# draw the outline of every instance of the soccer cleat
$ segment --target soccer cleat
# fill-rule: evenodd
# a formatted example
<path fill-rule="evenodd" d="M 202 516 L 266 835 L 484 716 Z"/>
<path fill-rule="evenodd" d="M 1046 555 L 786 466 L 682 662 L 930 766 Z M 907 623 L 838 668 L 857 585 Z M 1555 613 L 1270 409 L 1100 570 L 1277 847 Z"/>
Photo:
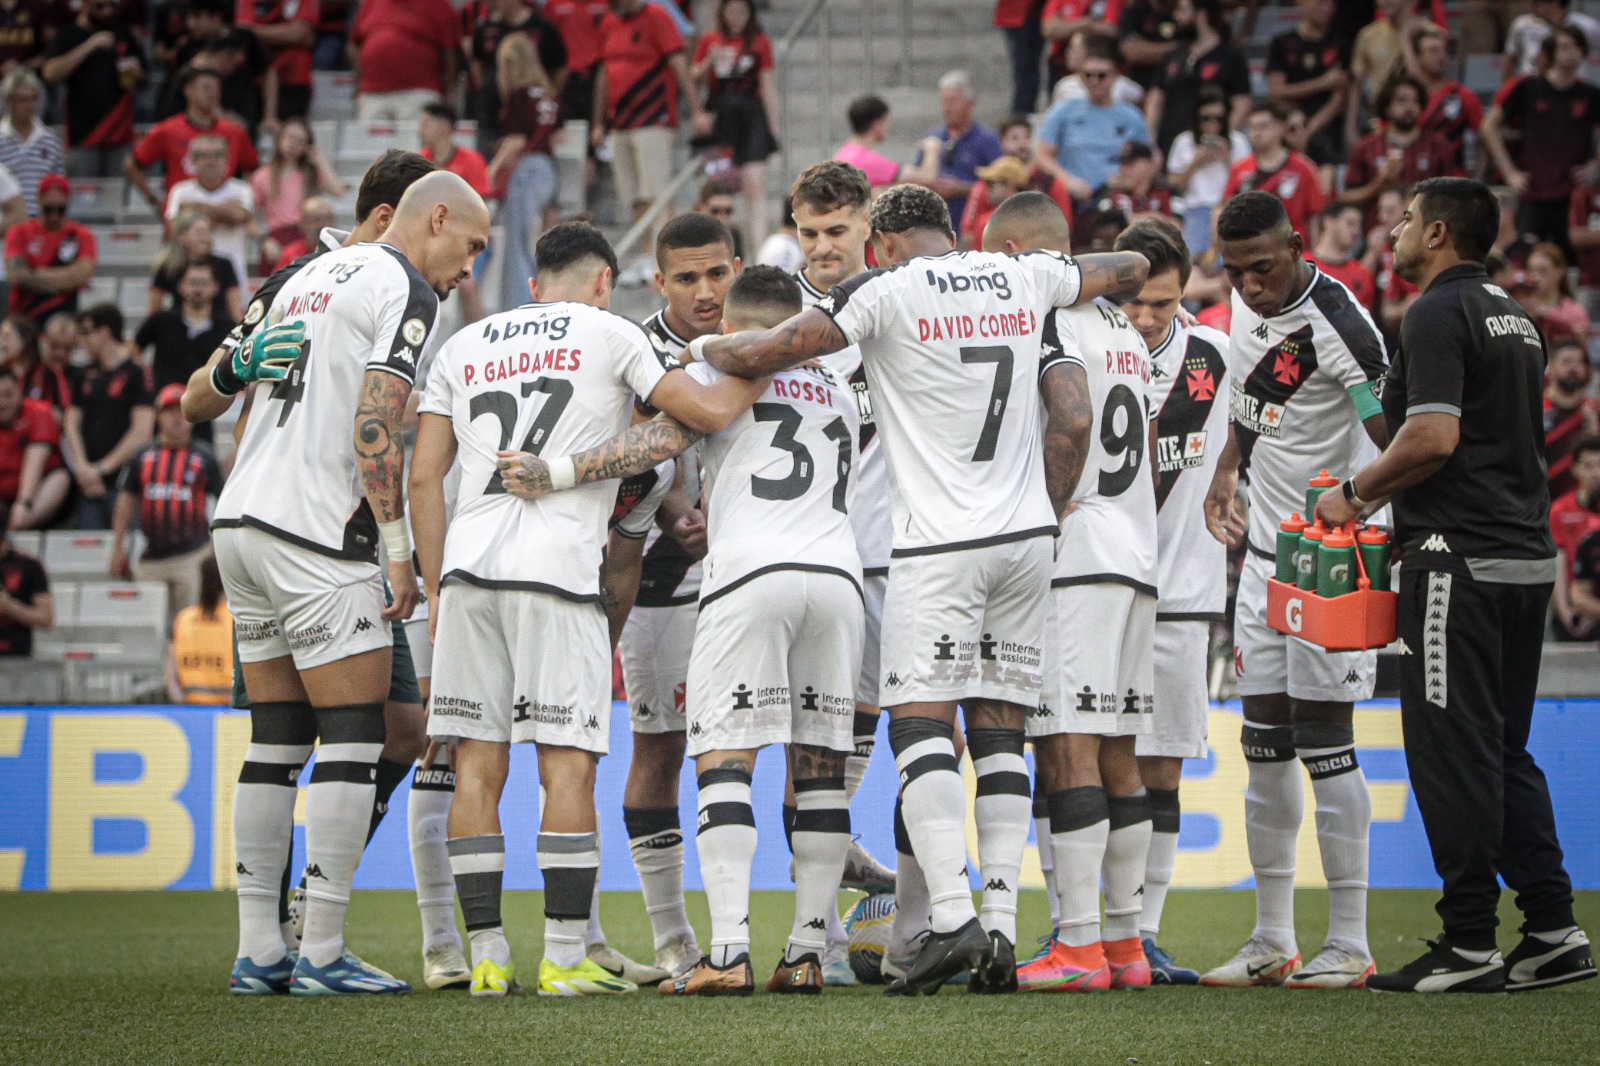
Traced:
<path fill-rule="evenodd" d="M 720 968 L 711 964 L 709 957 L 703 957 L 692 967 L 670 981 L 664 981 L 656 986 L 658 994 L 680 996 L 747 996 L 754 993 L 753 971 L 747 953 L 742 953 L 726 966 Z"/>
<path fill-rule="evenodd" d="M 1197 971 L 1178 965 L 1169 953 L 1157 945 L 1153 939 L 1145 938 L 1141 943 L 1150 968 L 1152 985 L 1198 985 L 1200 975 Z"/>
<path fill-rule="evenodd" d="M 1098 942 L 1073 948 L 1056 939 L 1048 953 L 1020 967 L 1017 974 L 1019 990 L 1026 992 L 1087 992 L 1108 990 L 1111 985 L 1111 974 L 1102 944 Z"/>
<path fill-rule="evenodd" d="M 1136 937 L 1112 941 L 1103 941 L 1102 946 L 1110 972 L 1110 985 L 1112 989 L 1135 988 L 1147 988 L 1152 982 L 1151 970 L 1140 940 Z"/>
<path fill-rule="evenodd" d="M 829 939 L 822 957 L 821 965 L 824 985 L 835 987 L 854 986 L 858 981 L 849 960 L 849 939 L 839 940 Z"/>
<path fill-rule="evenodd" d="M 1396 971 L 1375 974 L 1368 978 L 1365 988 L 1378 992 L 1451 993 L 1504 993 L 1507 988 L 1505 963 L 1499 952 L 1494 951 L 1487 962 L 1479 963 L 1462 956 L 1441 936 L 1438 940 L 1426 941 L 1430 948 L 1428 952 Z"/>
<path fill-rule="evenodd" d="M 509 962 L 503 967 L 488 958 L 483 958 L 470 971 L 470 992 L 473 997 L 501 997 L 519 992 L 521 987 L 515 978 L 514 963 Z"/>
<path fill-rule="evenodd" d="M 1507 992 L 1520 992 L 1596 977 L 1596 966 L 1587 936 L 1580 928 L 1572 927 L 1559 942 L 1553 943 L 1524 931 L 1524 938 L 1505 959 Z"/>
<path fill-rule="evenodd" d="M 1367 950 L 1353 950 L 1340 942 L 1327 942 L 1311 961 L 1289 976 L 1283 987 L 1294 989 L 1317 989 L 1332 990 L 1362 988 L 1375 972 L 1375 965 Z"/>
<path fill-rule="evenodd" d="M 672 938 L 656 950 L 656 962 L 657 968 L 664 970 L 672 977 L 680 976 L 698 964 L 703 957 L 692 931 Z"/>
<path fill-rule="evenodd" d="M 278 961 L 263 965 L 257 964 L 248 957 L 238 957 L 230 975 L 230 994 L 256 996 L 287 994 L 297 961 L 297 954 L 291 951 Z"/>
<path fill-rule="evenodd" d="M 815 952 L 809 952 L 792 961 L 783 958 L 774 972 L 765 984 L 765 990 L 770 993 L 810 995 L 820 994 L 824 984 L 823 965 Z"/>
<path fill-rule="evenodd" d="M 459 943 L 445 942 L 424 950 L 424 984 L 431 990 L 466 987 L 472 984 L 473 974 L 464 957 Z"/>
<path fill-rule="evenodd" d="M 1236 987 L 1279 986 L 1301 966 L 1301 957 L 1297 949 L 1284 950 L 1261 937 L 1253 934 L 1237 954 L 1228 962 L 1201 975 L 1198 984 L 1210 987 Z"/>
<path fill-rule="evenodd" d="M 886 986 L 884 995 L 891 996 L 923 994 L 934 995 L 950 976 L 960 972 L 971 972 L 981 964 L 991 948 L 989 937 L 975 916 L 958 929 L 947 933 L 932 932 L 923 940 L 921 950 L 907 973 Z"/>
<path fill-rule="evenodd" d="M 340 957 L 325 967 L 314 966 L 304 954 L 298 958 L 289 987 L 289 994 L 299 996 L 352 995 L 392 994 L 410 992 L 409 984 L 360 959 L 347 949 Z"/>
<path fill-rule="evenodd" d="M 635 993 L 638 987 L 634 983 L 609 973 L 587 957 L 573 967 L 559 967 L 546 957 L 541 959 L 537 994 L 543 996 L 572 997 L 590 995 L 613 995 Z"/>
<path fill-rule="evenodd" d="M 587 957 L 602 969 L 614 976 L 629 981 L 638 986 L 655 985 L 673 975 L 661 967 L 643 964 L 634 960 L 611 947 L 604 940 L 588 945 L 586 949 Z"/>
<path fill-rule="evenodd" d="M 990 946 L 977 968 L 973 970 L 967 987 L 969 992 L 981 994 L 1003 994 L 1016 992 L 1018 988 L 1017 965 L 1013 944 L 999 931 L 989 931 Z"/>
<path fill-rule="evenodd" d="M 1058 930 L 1053 929 L 1050 933 L 1038 937 L 1036 941 L 1036 950 L 1034 954 L 1028 961 L 1032 962 L 1044 957 L 1052 951 L 1058 935 Z"/>
<path fill-rule="evenodd" d="M 852 838 L 841 883 L 841 889 L 861 891 L 871 895 L 893 892 L 895 887 L 895 871 L 884 866 L 861 845 L 859 835 Z"/>

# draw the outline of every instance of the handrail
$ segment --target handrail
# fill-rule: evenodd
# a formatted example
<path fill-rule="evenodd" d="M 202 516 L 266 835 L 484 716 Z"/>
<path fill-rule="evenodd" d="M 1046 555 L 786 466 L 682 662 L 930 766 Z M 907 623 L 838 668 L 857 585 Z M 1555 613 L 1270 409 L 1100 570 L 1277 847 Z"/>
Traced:
<path fill-rule="evenodd" d="M 614 251 L 619 263 L 624 261 L 647 233 L 651 232 L 657 219 L 663 214 L 685 185 L 699 173 L 703 165 L 699 157 L 691 156 L 642 215 L 615 245 Z M 832 0 L 812 0 L 774 49 L 774 64 L 782 81 L 783 111 L 788 112 L 788 87 L 785 60 L 819 13 Z"/>

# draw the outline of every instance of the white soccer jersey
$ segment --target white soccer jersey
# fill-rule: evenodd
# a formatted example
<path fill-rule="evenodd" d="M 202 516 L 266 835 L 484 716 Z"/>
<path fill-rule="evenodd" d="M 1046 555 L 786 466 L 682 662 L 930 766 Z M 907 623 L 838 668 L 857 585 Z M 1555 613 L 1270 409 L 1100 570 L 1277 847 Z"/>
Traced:
<path fill-rule="evenodd" d="M 798 367 L 775 375 L 760 399 L 724 430 L 700 442 L 709 541 L 700 606 L 763 573 L 778 569 L 797 569 L 840 574 L 860 588 L 862 571 L 848 512 L 857 487 L 850 482 L 857 460 L 858 419 L 850 386 L 827 368 Z M 710 384 L 724 375 L 704 363 L 695 363 L 688 372 L 702 383 Z"/>
<path fill-rule="evenodd" d="M 575 302 L 527 304 L 461 330 L 441 349 L 432 370 L 422 412 L 451 418 L 457 442 L 460 476 L 455 513 L 446 535 L 441 581 L 459 580 L 482 587 L 539 591 L 578 601 L 600 601 L 599 574 L 608 521 L 616 505 L 617 485 L 613 481 L 592 482 L 530 502 L 507 494 L 496 467 L 496 452 L 506 448 L 559 457 L 595 447 L 627 428 L 635 395 L 648 398 L 666 372 L 639 327 L 607 311 Z"/>
<path fill-rule="evenodd" d="M 1158 561 L 1159 621 L 1222 620 L 1226 596 L 1226 548 L 1206 530 L 1203 505 L 1220 455 L 1226 444 L 1228 423 L 1228 335 L 1212 328 L 1198 325 L 1188 329 L 1175 319 L 1167 338 L 1151 354 L 1151 398 L 1156 437 Z"/>
<path fill-rule="evenodd" d="M 1342 478 L 1353 474 L 1371 449 L 1361 421 L 1382 411 L 1377 394 L 1387 367 L 1383 343 L 1369 315 L 1343 284 L 1313 267 L 1313 280 L 1306 292 L 1269 320 L 1255 315 L 1234 292 L 1230 336 L 1231 417 L 1249 485 L 1249 545 L 1255 553 L 1271 557 L 1275 549 L 1275 530 L 1290 513 L 1303 511 L 1308 481 L 1323 468 Z"/>
<path fill-rule="evenodd" d="M 1045 324 L 1043 371 L 1061 362 L 1077 362 L 1085 368 L 1094 417 L 1084 468 L 1073 497 L 1075 505 L 1062 524 L 1062 539 L 1052 582 L 1054 587 L 1088 584 L 1123 584 L 1150 595 L 1156 595 L 1157 565 L 1155 500 L 1148 458 L 1149 356 L 1143 339 L 1120 310 L 1104 301 L 1055 310 Z"/>
<path fill-rule="evenodd" d="M 699 595 L 702 578 L 702 564 L 690 555 L 673 536 L 663 534 L 659 528 L 651 528 L 648 533 L 641 568 L 641 576 L 636 602 L 636 607 L 666 607 L 694 603 Z M 690 343 L 667 324 L 664 311 L 658 311 L 644 322 L 642 328 L 663 365 L 677 365 L 678 353 Z M 692 451 L 679 457 L 685 476 L 684 488 L 691 500 L 700 498 L 697 453 Z"/>
<path fill-rule="evenodd" d="M 853 474 L 854 494 L 850 518 L 864 572 L 869 576 L 886 575 L 889 565 L 893 531 L 892 488 L 887 465 L 872 414 L 871 397 L 859 345 L 852 344 L 820 360 L 853 389 L 860 420 L 858 443 L 859 461 Z M 808 306 L 814 306 L 827 295 L 814 287 L 802 269 L 794 274 Z"/>
<path fill-rule="evenodd" d="M 980 252 L 956 252 L 914 259 L 890 269 L 871 271 L 837 285 L 817 306 L 832 317 L 848 342 L 860 345 L 870 387 L 874 424 L 879 427 L 894 487 L 893 558 L 934 553 L 1055 533 L 1056 525 L 1044 481 L 1037 379 L 1042 325 L 1051 308 L 1071 305 L 1080 293 L 1081 273 L 1072 258 L 1039 250 L 1014 256 Z"/>
<path fill-rule="evenodd" d="M 365 497 L 355 453 L 355 420 L 365 373 L 375 369 L 412 382 L 417 359 L 434 326 L 439 298 L 411 263 L 394 247 L 379 243 L 365 243 L 320 254 L 287 280 L 273 302 L 285 321 L 300 320 L 306 324 L 302 354 L 281 382 L 260 388 L 238 452 L 235 468 L 216 503 L 216 527 L 249 525 L 315 552 L 347 558 L 377 559 L 376 525 Z"/>

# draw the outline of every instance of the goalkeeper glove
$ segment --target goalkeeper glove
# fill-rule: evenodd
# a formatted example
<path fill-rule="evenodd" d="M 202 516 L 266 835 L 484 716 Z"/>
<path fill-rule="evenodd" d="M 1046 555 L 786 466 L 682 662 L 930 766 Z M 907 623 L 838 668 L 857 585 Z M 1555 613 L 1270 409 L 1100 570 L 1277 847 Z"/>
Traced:
<path fill-rule="evenodd" d="M 218 363 L 212 374 L 212 386 L 221 396 L 233 396 L 255 381 L 278 381 L 286 377 L 291 364 L 300 357 L 305 336 L 303 322 L 297 320 L 260 328 L 234 348 L 229 358 Z"/>

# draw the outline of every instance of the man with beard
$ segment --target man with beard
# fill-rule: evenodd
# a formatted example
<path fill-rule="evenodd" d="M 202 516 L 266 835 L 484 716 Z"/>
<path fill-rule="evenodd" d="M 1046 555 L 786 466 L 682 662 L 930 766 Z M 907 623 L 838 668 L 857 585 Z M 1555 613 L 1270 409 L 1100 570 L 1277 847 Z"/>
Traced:
<path fill-rule="evenodd" d="M 1409 75 L 1402 75 L 1389 81 L 1377 96 L 1376 109 L 1384 121 L 1379 128 L 1361 138 L 1352 150 L 1345 178 L 1344 201 L 1363 207 L 1367 212 L 1368 227 L 1376 223 L 1376 204 L 1380 193 L 1386 189 L 1407 187 L 1431 177 L 1456 175 L 1460 172 L 1453 160 L 1451 148 L 1438 134 L 1427 131 L 1419 123 L 1428 92 L 1419 81 Z"/>

